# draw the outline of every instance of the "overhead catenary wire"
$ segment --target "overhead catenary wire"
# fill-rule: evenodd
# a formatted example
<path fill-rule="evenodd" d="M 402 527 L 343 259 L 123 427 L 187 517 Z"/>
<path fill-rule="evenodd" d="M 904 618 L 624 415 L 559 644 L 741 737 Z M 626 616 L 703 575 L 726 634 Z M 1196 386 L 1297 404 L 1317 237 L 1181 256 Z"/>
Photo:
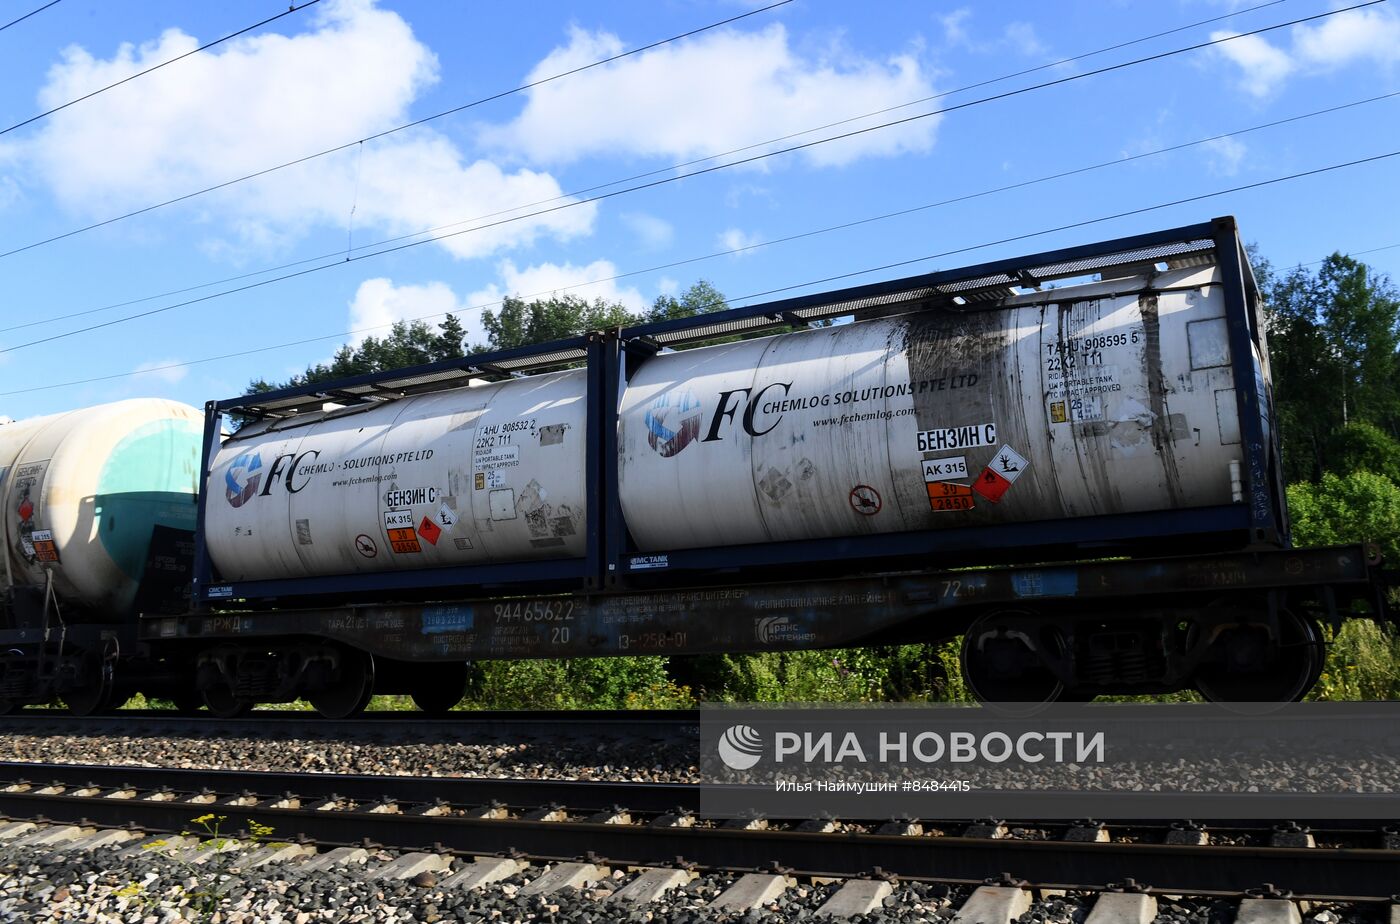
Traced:
<path fill-rule="evenodd" d="M 1280 4 L 1288 0 L 1269 0 L 1260 4 L 1079 54 L 882 109 L 869 112 L 699 158 L 640 173 L 509 208 L 349 248 L 349 252 L 364 250 L 432 234 L 528 208 L 544 205 L 655 175 L 668 173 L 794 138 L 1055 67 Z M 194 285 L 65 314 L 55 314 L 0 329 L 0 333 L 53 323 L 183 294 L 346 255 L 348 251 L 338 250 Z M 25 251 L 234 184 L 361 143 L 357 142 L 334 148 L 192 193 L 5 252 L 0 252 L 0 258 Z M 712 25 L 596 62 L 593 66 L 710 29 Z M 551 80 L 573 72 L 566 72 L 547 79 Z M 763 12 L 767 6 L 745 15 Z M 415 124 L 438 117 L 432 116 Z"/>
<path fill-rule="evenodd" d="M 2 348 L 2 354 L 87 333 L 220 297 L 323 271 L 332 267 L 384 255 L 523 220 L 731 168 L 947 113 L 961 110 L 1179 55 L 1235 40 L 1337 15 L 1381 3 L 1387 0 L 1365 0 L 1354 5 L 1143 57 L 965 102 L 816 140 L 769 151 L 675 176 L 665 177 L 563 204 L 457 231 L 395 245 L 344 259 L 338 262 L 311 267 L 210 295 L 148 310 Z"/>
<path fill-rule="evenodd" d="M 50 8 L 62 0 L 48 0 L 50 1 L 37 8 L 23 15 L 0 26 L 0 33 Z"/>
<path fill-rule="evenodd" d="M 63 110 L 142 77 L 162 68 L 291 15 L 322 1 L 320 0 L 305 0 L 299 6 L 294 4 L 284 11 L 164 61 L 30 117 L 0 130 L 0 136 L 34 123 Z"/>
<path fill-rule="evenodd" d="M 1122 157 L 935 201 L 767 240 L 592 280 L 579 286 L 599 284 L 728 256 L 911 214 L 1103 169 L 1123 165 L 1224 139 L 1268 129 L 1395 98 L 1400 95 L 1400 91 L 1392 91 L 1380 95 L 1354 100 L 1307 112 Z M 74 313 L 36 320 L 0 328 L 2 333 L 188 293 L 200 289 L 244 280 L 328 259 L 342 260 L 343 250 L 195 285 Z M 362 245 L 357 250 L 402 240 L 415 234 Z M 488 307 L 499 302 L 491 302 L 467 310 Z M 357 334 L 365 331 L 351 331 L 346 334 Z"/>
<path fill-rule="evenodd" d="M 726 299 L 723 304 L 733 301 L 749 301 L 795 290 L 903 267 L 1080 228 L 1237 193 L 1379 162 L 1400 156 L 1400 149 L 1379 154 L 1263 180 L 1113 213 L 967 246 L 805 281 Z M 267 347 L 256 348 L 144 369 L 1 392 L 3 397 L 114 380 L 234 358 L 341 337 L 357 333 L 353 331 L 304 339 Z"/>
<path fill-rule="evenodd" d="M 764 13 L 793 2 L 793 0 L 777 0 L 767 5 L 710 24 L 624 51 L 620 53 L 469 102 L 398 126 L 213 185 L 0 253 L 1 259 L 163 208 L 335 153 L 449 116 L 530 89 L 650 50 Z"/>

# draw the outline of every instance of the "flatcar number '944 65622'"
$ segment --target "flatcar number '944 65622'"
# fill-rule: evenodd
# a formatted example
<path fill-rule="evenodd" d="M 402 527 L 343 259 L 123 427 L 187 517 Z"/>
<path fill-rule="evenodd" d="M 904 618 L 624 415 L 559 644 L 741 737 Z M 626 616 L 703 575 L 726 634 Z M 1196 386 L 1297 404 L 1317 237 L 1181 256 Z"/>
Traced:
<path fill-rule="evenodd" d="M 555 600 L 553 601 L 514 601 L 495 604 L 493 610 L 498 622 L 550 622 L 573 621 L 575 602 L 571 600 Z"/>

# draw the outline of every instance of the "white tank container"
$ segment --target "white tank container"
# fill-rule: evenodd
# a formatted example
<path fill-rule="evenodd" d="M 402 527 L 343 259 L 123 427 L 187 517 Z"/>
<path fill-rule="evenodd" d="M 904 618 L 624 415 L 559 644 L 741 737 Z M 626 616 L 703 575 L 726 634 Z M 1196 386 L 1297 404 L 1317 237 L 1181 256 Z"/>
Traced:
<path fill-rule="evenodd" d="M 622 398 L 620 424 L 620 500 L 632 537 L 643 552 L 1021 522 L 1232 503 L 1231 462 L 1240 458 L 1240 431 L 1221 289 L 1213 266 L 1162 273 L 1151 279 L 1125 279 L 1013 297 L 994 310 L 913 314 L 654 356 L 633 375 Z"/>
<path fill-rule="evenodd" d="M 0 425 L 0 497 L 3 501 L 6 568 L 3 576 L 8 586 L 43 586 L 50 571 L 60 605 L 80 605 L 97 617 L 117 621 L 130 614 L 145 567 L 152 529 L 157 525 L 194 530 L 203 415 L 193 407 L 164 399 L 134 399 Z"/>
<path fill-rule="evenodd" d="M 260 580 L 584 556 L 586 539 L 585 518 L 586 372 L 575 370 L 406 398 L 370 407 L 334 410 L 314 421 L 248 426 L 223 442 L 212 462 L 205 516 L 205 541 L 221 580 Z"/>

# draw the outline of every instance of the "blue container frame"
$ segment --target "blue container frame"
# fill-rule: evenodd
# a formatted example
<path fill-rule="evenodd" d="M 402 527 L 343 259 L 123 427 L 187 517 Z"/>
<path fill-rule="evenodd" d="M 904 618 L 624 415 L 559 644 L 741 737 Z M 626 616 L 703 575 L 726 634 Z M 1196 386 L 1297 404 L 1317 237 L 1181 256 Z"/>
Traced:
<path fill-rule="evenodd" d="M 1241 427 L 1242 479 L 1246 502 L 1221 506 L 979 527 L 691 549 L 641 551 L 632 543 L 616 491 L 609 491 L 606 525 L 608 541 L 606 586 L 616 588 L 693 584 L 709 575 L 734 580 L 758 568 L 772 574 L 811 571 L 830 574 L 833 561 L 850 571 L 878 571 L 1022 561 L 1034 556 L 1070 558 L 1087 554 L 1157 554 L 1186 546 L 1201 549 L 1287 546 L 1288 531 L 1276 425 L 1266 437 L 1260 417 L 1261 403 L 1274 421 L 1271 393 L 1258 392 L 1252 343 L 1267 360 L 1260 297 L 1232 216 L 1209 222 L 954 269 L 730 309 L 697 317 L 656 322 L 623 329 L 605 357 L 613 395 L 660 346 L 658 338 L 719 327 L 728 323 L 768 319 L 774 327 L 802 322 L 796 312 L 828 305 L 878 299 L 917 290 L 1001 277 L 1017 282 L 1036 282 L 1029 268 L 1071 264 L 1124 255 L 1102 268 L 1134 264 L 1133 252 L 1196 241 L 1211 240 L 1226 299 L 1227 326 Z M 617 402 L 611 402 L 604 432 L 604 475 L 609 486 L 618 484 Z"/>
<path fill-rule="evenodd" d="M 253 606 L 282 598 L 342 599 L 370 595 L 376 603 L 400 593 L 405 599 L 458 597 L 488 589 L 530 588 L 563 591 L 589 590 L 597 586 L 603 567 L 603 513 L 606 508 L 599 452 L 605 417 L 602 356 L 608 335 L 590 335 L 347 378 L 206 403 L 192 588 L 192 598 L 197 608 Z M 585 459 L 586 521 L 586 555 L 575 558 L 255 581 L 225 581 L 218 575 L 205 543 L 205 512 L 209 497 L 209 473 L 212 450 L 218 443 L 224 416 L 231 413 L 257 414 L 259 406 L 302 397 L 311 402 L 346 398 L 348 389 L 371 387 L 446 372 L 502 374 L 501 364 L 510 363 L 510 370 L 554 371 L 582 358 L 587 372 Z M 581 353 L 574 360 L 553 358 Z"/>

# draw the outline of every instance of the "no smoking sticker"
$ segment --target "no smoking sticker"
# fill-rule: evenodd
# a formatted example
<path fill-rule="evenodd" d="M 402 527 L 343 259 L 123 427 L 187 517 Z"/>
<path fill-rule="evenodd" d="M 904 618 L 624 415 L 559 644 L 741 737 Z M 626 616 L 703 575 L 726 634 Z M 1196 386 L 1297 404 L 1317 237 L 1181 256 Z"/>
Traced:
<path fill-rule="evenodd" d="M 358 534 L 355 539 L 355 547 L 358 553 L 364 557 L 369 558 L 373 558 L 377 556 L 377 546 L 373 539 L 366 534 Z"/>
<path fill-rule="evenodd" d="M 867 485 L 858 485 L 851 490 L 849 497 L 849 502 L 853 510 L 861 515 L 872 516 L 879 513 L 882 507 L 882 498 L 876 489 Z"/>

